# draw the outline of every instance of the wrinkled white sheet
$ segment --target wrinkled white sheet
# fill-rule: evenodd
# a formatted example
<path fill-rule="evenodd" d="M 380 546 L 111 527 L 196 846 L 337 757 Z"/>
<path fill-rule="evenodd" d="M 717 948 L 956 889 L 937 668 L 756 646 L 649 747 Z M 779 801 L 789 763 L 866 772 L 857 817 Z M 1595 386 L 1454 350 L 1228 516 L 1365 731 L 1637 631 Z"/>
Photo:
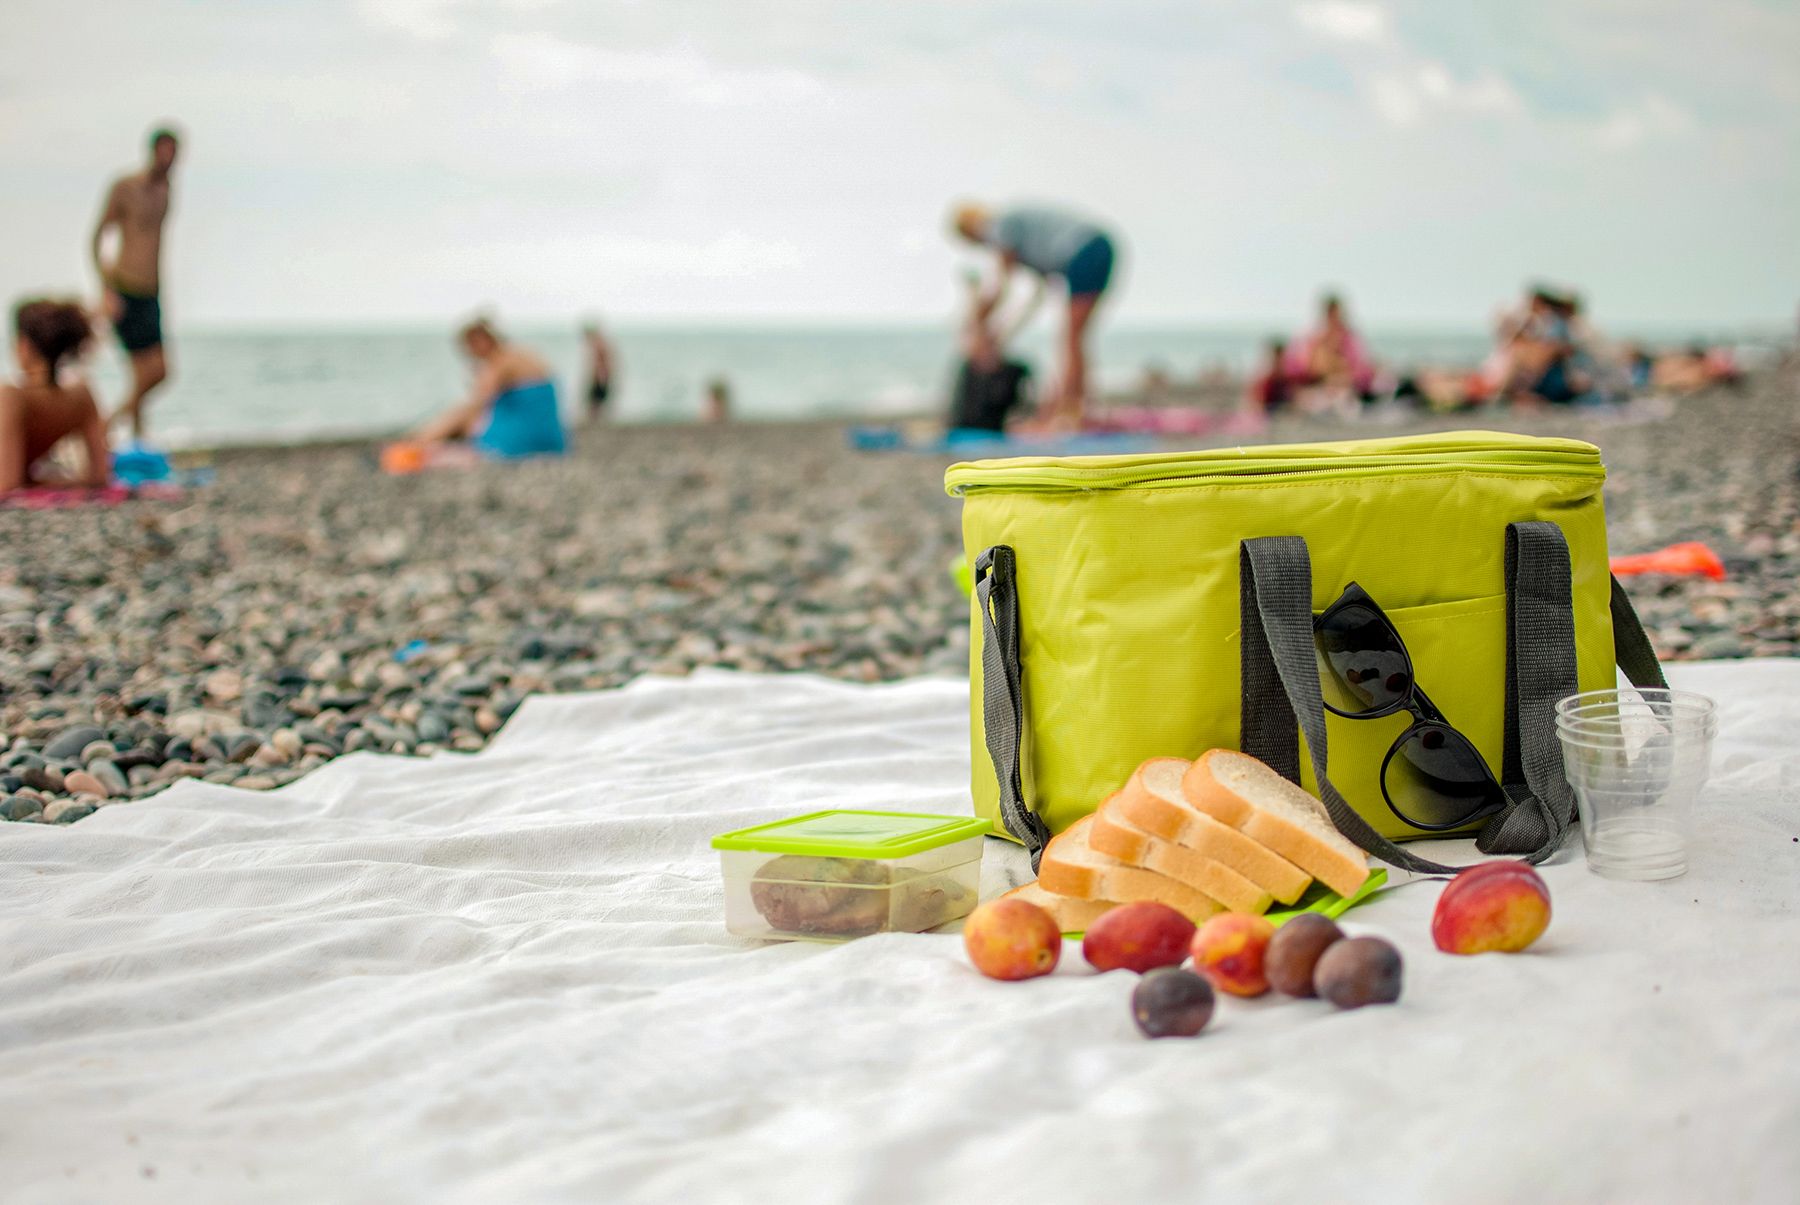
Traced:
<path fill-rule="evenodd" d="M 1389 935 L 1408 958 L 1402 1003 L 1340 1015 L 1317 1001 L 1227 1001 L 1201 1040 L 1146 1043 L 1128 1020 L 1128 974 L 1092 975 L 1073 949 L 1052 978 L 1005 986 L 974 975 L 955 936 L 883 936 L 840 946 L 741 943 L 723 933 L 713 833 L 829 804 L 955 812 L 966 808 L 966 683 L 941 678 L 866 688 L 816 679 L 718 674 L 529 702 L 486 753 L 418 761 L 355 754 L 273 794 L 186 783 L 149 802 L 106 809 L 73 828 L 0 824 L 0 1196 L 10 1201 L 455 1200 L 1015 1201 L 1204 1199 L 1794 1200 L 1800 1169 L 1800 662 L 1677 666 L 1676 681 L 1718 696 L 1724 723 L 1689 875 L 1664 884 L 1613 883 L 1588 874 L 1575 847 L 1548 869 L 1557 917 L 1530 954 L 1457 959 L 1434 952 L 1426 932 L 1437 884 L 1408 883 L 1353 914 L 1355 928 Z M 985 878 L 991 893 L 1023 870 L 1018 850 L 990 840 Z"/>

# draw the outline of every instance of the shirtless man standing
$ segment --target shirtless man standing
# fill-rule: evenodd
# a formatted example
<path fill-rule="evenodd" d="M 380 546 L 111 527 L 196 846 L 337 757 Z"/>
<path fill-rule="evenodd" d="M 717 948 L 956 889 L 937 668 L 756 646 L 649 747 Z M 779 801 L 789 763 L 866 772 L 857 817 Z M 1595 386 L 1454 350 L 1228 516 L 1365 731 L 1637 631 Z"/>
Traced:
<path fill-rule="evenodd" d="M 129 398 L 110 416 L 109 424 L 129 416 L 134 437 L 141 440 L 144 432 L 143 406 L 148 394 L 167 378 L 159 298 L 161 237 L 170 202 L 170 174 L 178 153 L 178 137 L 170 129 L 155 130 L 149 139 L 150 162 L 144 169 L 117 179 L 110 188 L 92 238 L 92 257 L 103 287 L 107 316 L 131 361 L 133 380 Z M 118 229 L 116 252 L 109 264 L 102 247 L 109 227 Z"/>

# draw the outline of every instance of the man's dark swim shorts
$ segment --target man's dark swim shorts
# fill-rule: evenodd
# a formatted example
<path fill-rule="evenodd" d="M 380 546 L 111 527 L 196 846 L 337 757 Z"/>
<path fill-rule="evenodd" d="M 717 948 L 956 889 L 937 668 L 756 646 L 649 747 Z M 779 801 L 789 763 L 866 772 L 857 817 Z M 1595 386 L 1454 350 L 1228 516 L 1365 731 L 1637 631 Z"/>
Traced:
<path fill-rule="evenodd" d="M 163 341 L 159 298 L 155 295 L 144 296 L 120 292 L 121 310 L 114 324 L 114 332 L 127 352 L 134 353 L 160 347 Z"/>

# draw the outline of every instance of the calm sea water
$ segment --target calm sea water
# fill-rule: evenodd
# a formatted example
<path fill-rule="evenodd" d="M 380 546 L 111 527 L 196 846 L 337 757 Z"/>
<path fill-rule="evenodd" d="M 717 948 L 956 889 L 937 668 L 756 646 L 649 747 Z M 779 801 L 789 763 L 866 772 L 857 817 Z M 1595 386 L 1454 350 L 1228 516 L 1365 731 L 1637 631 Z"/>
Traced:
<path fill-rule="evenodd" d="M 153 401 L 154 439 L 167 446 L 288 440 L 385 433 L 403 429 L 460 398 L 468 375 L 446 332 L 421 330 L 245 332 L 174 330 L 170 351 L 176 377 Z M 686 421 L 698 415 L 706 382 L 717 375 L 730 380 L 737 416 L 753 419 L 867 416 L 877 418 L 937 411 L 947 394 L 955 353 L 951 332 L 934 326 L 857 329 L 620 328 L 612 332 L 620 367 L 612 409 L 621 421 Z M 1240 373 L 1255 363 L 1265 332 L 1256 329 L 1104 329 L 1096 352 L 1102 387 L 1128 387 L 1154 365 L 1178 381 L 1217 367 Z M 1425 334 L 1377 331 L 1370 335 L 1376 353 L 1387 363 L 1474 363 L 1487 351 L 1483 334 Z M 573 415 L 585 394 L 581 349 L 575 329 L 521 329 L 511 332 L 552 360 L 563 387 L 565 406 Z M 124 360 L 109 340 L 90 356 L 93 377 L 107 405 L 117 400 L 124 383 Z M 1051 364 L 1046 339 L 1023 340 L 1018 351 L 1042 370 Z"/>

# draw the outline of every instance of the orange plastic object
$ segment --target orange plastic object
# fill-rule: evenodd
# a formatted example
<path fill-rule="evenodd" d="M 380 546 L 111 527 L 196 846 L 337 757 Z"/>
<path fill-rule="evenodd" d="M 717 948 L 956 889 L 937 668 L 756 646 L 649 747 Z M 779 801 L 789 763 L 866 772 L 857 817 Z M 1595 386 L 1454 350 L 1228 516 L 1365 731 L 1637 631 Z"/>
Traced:
<path fill-rule="evenodd" d="M 427 450 L 424 444 L 414 441 L 404 441 L 390 444 L 381 449 L 379 462 L 381 470 L 386 474 L 401 475 L 419 472 L 426 467 Z"/>
<path fill-rule="evenodd" d="M 1724 580 L 1727 570 L 1718 555 L 1706 544 L 1699 542 L 1683 542 L 1653 552 L 1612 557 L 1609 564 L 1614 575 L 1662 574 L 1676 576 L 1702 576 L 1715 581 Z"/>

